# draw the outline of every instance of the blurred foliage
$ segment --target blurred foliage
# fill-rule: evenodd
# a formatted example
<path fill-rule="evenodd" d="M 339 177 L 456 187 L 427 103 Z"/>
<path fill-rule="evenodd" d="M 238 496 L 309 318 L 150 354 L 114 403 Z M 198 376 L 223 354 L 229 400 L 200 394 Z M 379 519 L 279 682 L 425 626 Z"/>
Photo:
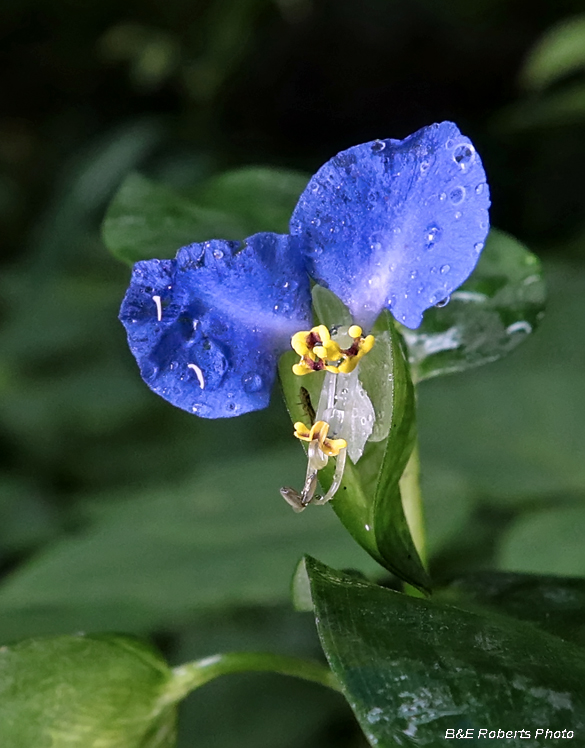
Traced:
<path fill-rule="evenodd" d="M 282 472 L 300 470 L 302 453 L 291 443 L 289 419 L 277 396 L 269 410 L 225 422 L 202 422 L 159 401 L 141 382 L 116 318 L 128 271 L 104 251 L 98 229 L 109 200 L 120 186 L 159 181 L 188 195 L 216 219 L 231 185 L 215 175 L 229 169 L 233 179 L 262 174 L 257 165 L 290 169 L 298 183 L 338 149 L 373 137 L 401 137 L 429 122 L 453 118 L 476 143 L 490 174 L 494 222 L 543 257 L 551 301 L 539 332 L 508 359 L 474 371 L 420 384 L 418 408 L 431 570 L 439 578 L 487 566 L 542 573 L 584 574 L 584 558 L 579 533 L 585 505 L 585 471 L 580 449 L 585 440 L 584 340 L 585 308 L 585 86 L 582 0 L 528 3 L 524 0 L 407 0 L 362 0 L 358 15 L 351 0 L 227 0 L 67 3 L 7 0 L 0 9 L 3 108 L 0 118 L 0 234 L 3 239 L 0 315 L 0 535 L 2 637 L 123 628 L 152 635 L 175 663 L 227 648 L 267 648 L 317 657 L 316 635 L 309 620 L 285 607 L 288 577 L 298 556 L 307 551 L 337 567 L 353 566 L 372 574 L 367 556 L 351 541 L 327 507 L 293 517 L 278 495 Z M 181 706 L 180 742 L 186 748 L 197 731 L 200 745 L 246 745 L 319 746 L 362 746 L 363 740 L 344 701 L 312 685 L 284 682 L 273 676 L 245 675 L 208 685 Z M 233 233 L 247 233 L 251 221 L 283 221 L 250 201 Z M 214 189 L 200 186 L 209 177 L 217 180 Z M 234 716 L 215 724 L 212 713 Z"/>

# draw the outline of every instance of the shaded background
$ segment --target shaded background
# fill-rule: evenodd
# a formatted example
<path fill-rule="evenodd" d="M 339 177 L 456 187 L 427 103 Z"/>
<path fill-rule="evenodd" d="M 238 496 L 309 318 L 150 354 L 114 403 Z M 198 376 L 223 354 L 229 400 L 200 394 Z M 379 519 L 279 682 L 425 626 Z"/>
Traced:
<path fill-rule="evenodd" d="M 494 225 L 514 234 L 544 259 L 550 288 L 549 312 L 539 333 L 509 359 L 469 373 L 423 383 L 420 393 L 420 427 L 432 570 L 439 578 L 481 567 L 584 575 L 585 471 L 585 344 L 585 41 L 584 2 L 509 0 L 225 0 L 125 2 L 6 1 L 0 9 L 0 235 L 3 241 L 0 306 L 0 567 L 0 638 L 96 630 L 127 630 L 152 636 L 174 662 L 235 648 L 268 649 L 319 656 L 312 620 L 289 610 L 287 585 L 295 562 L 305 550 L 335 566 L 373 569 L 327 508 L 293 516 L 277 494 L 278 485 L 299 481 L 303 455 L 290 438 L 290 423 L 277 397 L 269 410 L 225 422 L 205 422 L 178 411 L 152 395 L 140 379 L 116 316 L 129 271 L 106 254 L 98 233 L 104 210 L 125 175 L 136 170 L 184 190 L 221 169 L 248 164 L 284 166 L 311 173 L 339 149 L 377 137 L 401 138 L 429 122 L 452 118 L 479 148 L 491 182 Z M 270 676 L 235 676 L 192 695 L 183 711 L 181 745 L 280 747 L 363 744 L 346 705 L 333 693 Z M 553 50 L 540 66 L 534 51 L 545 37 Z M 555 44 L 558 23 L 568 23 Z"/>

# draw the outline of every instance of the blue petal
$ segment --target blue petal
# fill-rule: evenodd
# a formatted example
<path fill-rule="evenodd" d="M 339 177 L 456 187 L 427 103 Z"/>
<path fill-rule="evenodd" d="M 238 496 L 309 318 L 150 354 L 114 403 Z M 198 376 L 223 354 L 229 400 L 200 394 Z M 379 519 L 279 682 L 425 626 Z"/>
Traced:
<path fill-rule="evenodd" d="M 289 347 L 291 334 L 310 325 L 310 289 L 297 240 L 289 236 L 261 233 L 248 238 L 241 250 L 241 243 L 216 240 L 182 247 L 174 260 L 150 260 L 136 263 L 129 288 L 121 307 L 120 318 L 128 333 L 129 346 L 139 365 L 143 379 L 153 391 L 180 408 L 207 418 L 231 417 L 266 407 L 275 378 L 278 356 Z"/>
<path fill-rule="evenodd" d="M 349 308 L 357 322 L 368 329 L 384 306 L 390 308 L 395 318 L 408 327 L 415 328 L 421 323 L 423 311 L 446 298 L 469 276 L 476 264 L 489 228 L 488 208 L 490 203 L 485 173 L 475 148 L 453 123 L 445 122 L 423 128 L 402 141 L 386 140 L 362 144 L 342 152 L 325 164 L 314 176 L 301 196 L 291 219 L 291 233 L 301 237 L 309 274 L 340 297 Z"/>

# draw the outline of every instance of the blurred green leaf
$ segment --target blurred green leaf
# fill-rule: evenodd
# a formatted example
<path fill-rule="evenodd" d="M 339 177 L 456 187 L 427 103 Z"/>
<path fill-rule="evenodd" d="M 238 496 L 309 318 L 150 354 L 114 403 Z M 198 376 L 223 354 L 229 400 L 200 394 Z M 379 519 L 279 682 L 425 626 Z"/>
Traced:
<path fill-rule="evenodd" d="M 161 698 L 165 685 L 169 682 L 171 671 L 156 652 L 137 640 L 116 635 L 98 636 L 78 636 L 28 640 L 0 650 L 0 742 L 3 748 L 17 748 L 49 746 L 59 748 L 170 748 L 175 744 L 176 709 Z"/>
<path fill-rule="evenodd" d="M 300 195 L 306 186 L 309 176 L 297 171 L 262 167 L 245 167 L 220 174 L 207 180 L 202 187 L 195 192 L 195 201 L 206 208 L 221 210 L 238 219 L 244 227 L 245 236 L 264 231 L 288 234 L 290 217 Z"/>
<path fill-rule="evenodd" d="M 193 243 L 216 238 L 231 239 L 243 239 L 246 233 L 236 217 L 232 217 L 228 211 L 219 211 L 201 207 L 164 185 L 153 182 L 138 174 L 132 174 L 126 178 L 109 207 L 103 223 L 103 239 L 106 246 L 115 257 L 131 265 L 138 260 L 173 258 L 180 247 Z"/>
<path fill-rule="evenodd" d="M 559 91 L 553 90 L 540 96 L 517 101 L 506 107 L 497 115 L 495 121 L 499 130 L 514 133 L 543 128 L 573 125 L 581 123 L 585 120 L 585 85 L 578 83 L 565 87 Z"/>
<path fill-rule="evenodd" d="M 583 385 L 585 350 L 580 330 L 585 329 L 585 277 L 571 266 L 548 264 L 546 278 L 550 291 L 546 316 L 537 334 L 530 337 L 520 349 L 506 359 L 474 371 L 465 376 L 441 377 L 422 383 L 418 389 L 418 424 L 421 447 L 421 464 L 428 480 L 433 482 L 433 472 L 436 466 L 460 477 L 482 500 L 507 506 L 559 494 L 570 494 L 585 490 L 585 463 L 577 446 L 585 442 L 585 389 Z M 449 495 L 444 495 L 443 512 L 450 512 Z"/>
<path fill-rule="evenodd" d="M 181 485 L 141 490 L 132 496 L 95 497 L 93 521 L 88 527 L 58 541 L 9 576 L 0 590 L 0 642 L 28 636 L 76 631 L 123 630 L 137 632 L 174 625 L 208 610 L 244 604 L 268 604 L 288 598 L 290 576 L 296 563 L 306 550 L 318 553 L 338 564 L 372 570 L 375 566 L 344 532 L 327 506 L 297 517 L 278 494 L 279 485 L 300 480 L 302 467 L 290 451 L 269 450 L 244 460 L 202 468 L 194 479 Z"/>
<path fill-rule="evenodd" d="M 414 390 L 400 337 L 389 314 L 385 312 L 379 317 L 372 331 L 376 338 L 376 345 L 360 363 L 360 379 L 374 406 L 378 441 L 367 443 L 363 454 L 356 465 L 347 459 L 342 482 L 332 502 L 333 508 L 349 532 L 378 562 L 401 578 L 424 590 L 430 588 L 430 581 L 417 554 L 405 517 L 398 484 L 413 448 L 415 439 Z M 307 420 L 300 397 L 301 385 L 308 390 L 314 404 L 318 403 L 323 374 L 300 377 L 292 373 L 292 365 L 298 359 L 292 351 L 281 358 L 279 372 L 285 400 L 293 422 Z M 315 286 L 314 297 L 318 322 L 331 326 L 346 323 L 348 314 L 336 297 L 324 289 Z M 319 474 L 325 491 L 331 483 L 335 467 L 331 461 Z"/>
<path fill-rule="evenodd" d="M 103 241 L 115 257 L 129 264 L 150 258 L 173 258 L 180 247 L 191 243 L 215 239 L 241 240 L 253 234 L 264 231 L 287 233 L 290 215 L 307 181 L 307 177 L 299 172 L 258 167 L 249 167 L 231 171 L 212 177 L 194 191 L 194 199 L 181 195 L 164 185 L 153 182 L 138 174 L 127 177 L 110 205 L 103 223 Z"/>
<path fill-rule="evenodd" d="M 542 574 L 577 575 L 585 577 L 585 545 L 583 541 L 583 530 L 585 526 L 585 506 L 566 506 L 522 514 L 505 532 L 501 541 L 499 556 L 499 564 L 501 568 L 512 571 Z"/>
<path fill-rule="evenodd" d="M 347 724 L 344 734 L 351 734 L 353 717 L 346 702 L 338 693 L 307 681 L 270 674 L 241 673 L 215 680 L 192 694 L 181 703 L 179 715 L 179 747 L 184 748 L 199 746 L 218 748 L 233 748 L 236 734 L 238 748 L 319 748 L 329 745 L 339 746 L 339 741 L 327 741 L 326 737 L 336 721 L 344 720 Z M 190 628 L 181 632 L 179 650 L 174 652 L 173 661 L 177 663 L 189 662 L 215 652 L 266 650 L 314 659 L 323 658 L 312 615 L 299 615 L 285 603 L 280 607 L 239 608 L 197 618 Z M 356 738 L 360 729 L 355 725 Z"/>
<path fill-rule="evenodd" d="M 454 580 L 438 593 L 441 600 L 463 607 L 478 605 L 523 621 L 527 621 L 565 640 L 582 646 L 585 645 L 585 579 L 545 575 L 521 574 L 509 572 L 481 571 Z"/>
<path fill-rule="evenodd" d="M 408 596 L 355 579 L 335 571 L 312 559 L 307 559 L 307 566 L 311 582 L 317 625 L 325 653 L 361 726 L 372 745 L 385 748 L 408 744 L 443 748 L 446 730 L 475 728 L 475 738 L 478 728 L 518 730 L 521 724 L 533 733 L 532 744 L 537 748 L 550 744 L 543 737 L 534 737 L 534 727 L 545 726 L 552 730 L 573 729 L 577 735 L 585 725 L 585 652 L 580 648 L 525 623 L 499 616 L 491 616 Z M 498 741 L 499 746 L 517 746 L 518 740 L 505 738 Z"/>
<path fill-rule="evenodd" d="M 520 83 L 525 89 L 538 90 L 545 88 L 566 75 L 585 68 L 585 14 L 580 14 L 564 20 L 547 30 L 530 52 L 520 73 Z"/>
<path fill-rule="evenodd" d="M 450 296 L 450 301 L 445 307 L 428 309 L 425 313 L 422 325 L 415 330 L 401 329 L 409 349 L 409 357 L 415 378 L 418 381 L 445 374 L 461 371 L 497 360 L 511 351 L 533 331 L 543 315 L 545 288 L 540 264 L 537 258 L 514 238 L 493 228 L 490 232 L 476 269 L 470 278 Z"/>

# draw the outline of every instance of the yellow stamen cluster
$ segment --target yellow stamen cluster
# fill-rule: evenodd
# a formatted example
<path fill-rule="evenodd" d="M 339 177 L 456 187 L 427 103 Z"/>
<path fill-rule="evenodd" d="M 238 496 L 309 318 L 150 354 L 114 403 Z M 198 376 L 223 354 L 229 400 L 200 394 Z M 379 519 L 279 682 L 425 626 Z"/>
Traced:
<path fill-rule="evenodd" d="M 334 457 L 338 456 L 341 450 L 347 447 L 347 442 L 343 439 L 331 439 L 327 437 L 329 430 L 329 424 L 324 421 L 318 421 L 309 429 L 303 422 L 298 422 L 294 424 L 295 432 L 294 434 L 298 439 L 310 442 L 317 440 L 319 448 L 323 453 L 329 457 Z"/>
<path fill-rule="evenodd" d="M 329 330 L 323 325 L 319 325 L 308 331 L 301 331 L 292 336 L 291 343 L 292 347 L 300 357 L 300 361 L 292 367 L 293 373 L 300 376 L 315 371 L 325 370 L 334 373 L 342 373 L 347 374 L 353 371 L 362 357 L 373 347 L 375 340 L 373 335 L 369 335 L 364 338 L 362 328 L 357 325 L 350 326 L 348 333 L 353 340 L 353 344 L 347 349 L 342 349 L 336 341 L 332 340 Z"/>

